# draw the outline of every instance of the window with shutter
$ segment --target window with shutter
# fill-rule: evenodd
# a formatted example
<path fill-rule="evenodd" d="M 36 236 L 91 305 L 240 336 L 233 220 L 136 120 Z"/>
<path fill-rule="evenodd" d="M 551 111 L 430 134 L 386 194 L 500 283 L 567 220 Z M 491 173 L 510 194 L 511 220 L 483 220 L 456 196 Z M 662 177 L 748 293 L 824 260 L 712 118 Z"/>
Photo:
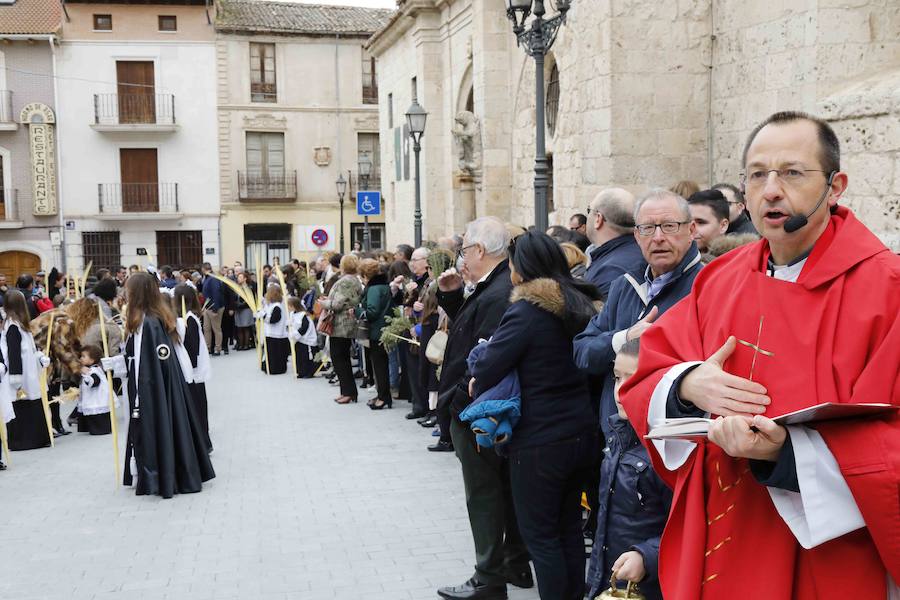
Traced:
<path fill-rule="evenodd" d="M 251 102 L 277 102 L 277 93 L 275 67 L 275 44 L 257 43 L 250 43 L 250 61 L 251 95 Z"/>

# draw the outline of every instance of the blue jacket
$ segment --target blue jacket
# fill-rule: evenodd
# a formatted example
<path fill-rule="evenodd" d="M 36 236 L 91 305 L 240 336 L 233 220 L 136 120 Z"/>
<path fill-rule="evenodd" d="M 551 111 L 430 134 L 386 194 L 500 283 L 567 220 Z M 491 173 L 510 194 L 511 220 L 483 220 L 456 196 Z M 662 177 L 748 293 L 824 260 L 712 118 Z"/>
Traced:
<path fill-rule="evenodd" d="M 202 289 L 202 293 L 205 299 L 210 302 L 210 310 L 215 311 L 224 308 L 225 303 L 224 299 L 223 286 L 222 282 L 208 274 L 203 280 Z"/>
<path fill-rule="evenodd" d="M 608 588 L 613 564 L 623 552 L 634 550 L 642 555 L 647 575 L 638 587 L 648 600 L 662 600 L 658 577 L 658 560 L 660 539 L 666 523 L 672 500 L 672 492 L 653 470 L 646 448 L 641 444 L 631 424 L 616 414 L 609 418 L 610 429 L 602 463 L 597 512 L 597 527 L 587 575 L 587 583 L 590 587 L 590 599 Z"/>
<path fill-rule="evenodd" d="M 460 421 L 469 422 L 479 446 L 489 448 L 508 443 L 512 437 L 512 431 L 521 416 L 521 390 L 517 372 L 514 368 L 502 378 L 500 382 L 478 395 L 474 402 L 459 414 Z M 467 363 L 470 371 L 474 371 L 476 364 L 487 348 L 489 341 L 480 343 L 468 354 Z"/>
<path fill-rule="evenodd" d="M 633 235 L 624 235 L 608 241 L 590 251 L 591 263 L 584 275 L 584 279 L 597 287 L 603 300 L 607 299 L 612 282 L 625 273 L 636 271 L 641 271 L 647 266 L 641 251 Z"/>
<path fill-rule="evenodd" d="M 586 377 L 573 365 L 572 338 L 581 331 L 596 311 L 593 302 L 598 295 L 594 286 L 582 281 L 574 281 L 568 294 L 555 280 L 540 278 L 516 286 L 510 298 L 511 302 L 485 350 L 470 372 L 475 379 L 473 396 L 477 397 L 498 384 L 512 371 L 517 372 L 521 389 L 521 415 L 514 437 L 508 446 L 510 454 L 526 448 L 551 444 L 589 433 L 593 434 L 595 419 L 591 406 Z"/>
<path fill-rule="evenodd" d="M 591 375 L 602 377 L 603 382 L 600 400 L 600 427 L 607 433 L 609 416 L 616 412 L 613 396 L 614 379 L 611 371 L 616 353 L 613 347 L 613 337 L 617 332 L 626 330 L 642 318 L 653 306 L 657 306 L 661 314 L 673 306 L 690 292 L 694 279 L 701 268 L 700 255 L 694 242 L 674 272 L 672 277 L 651 301 L 647 299 L 649 268 L 638 272 L 632 271 L 619 278 L 611 285 L 608 299 L 603 309 L 574 340 L 574 361 L 577 366 Z"/>

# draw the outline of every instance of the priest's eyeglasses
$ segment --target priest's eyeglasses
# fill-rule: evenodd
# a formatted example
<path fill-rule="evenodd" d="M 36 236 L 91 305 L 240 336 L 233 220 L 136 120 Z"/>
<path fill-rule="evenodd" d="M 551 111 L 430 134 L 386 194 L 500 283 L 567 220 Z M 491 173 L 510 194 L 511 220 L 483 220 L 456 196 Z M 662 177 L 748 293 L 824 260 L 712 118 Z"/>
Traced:
<path fill-rule="evenodd" d="M 663 234 L 673 234 L 677 233 L 682 225 L 690 223 L 690 221 L 672 221 L 655 224 L 653 223 L 638 224 L 635 228 L 640 236 L 647 237 L 653 236 L 657 228 L 661 229 Z"/>
<path fill-rule="evenodd" d="M 779 169 L 752 169 L 748 172 L 741 175 L 741 181 L 744 186 L 748 188 L 758 188 L 763 186 L 768 181 L 770 173 L 775 173 L 778 181 L 784 185 L 798 187 L 802 185 L 808 178 L 807 173 L 812 172 L 825 173 L 825 170 L 813 169 L 803 169 L 795 167 L 790 167 Z"/>

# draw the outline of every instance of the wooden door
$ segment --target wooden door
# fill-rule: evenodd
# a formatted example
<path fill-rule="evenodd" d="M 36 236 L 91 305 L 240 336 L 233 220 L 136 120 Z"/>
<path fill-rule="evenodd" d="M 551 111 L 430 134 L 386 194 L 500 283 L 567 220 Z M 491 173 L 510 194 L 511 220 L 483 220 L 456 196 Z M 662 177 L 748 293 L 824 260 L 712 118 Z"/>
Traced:
<path fill-rule="evenodd" d="M 41 263 L 40 259 L 37 255 L 21 251 L 7 251 L 0 254 L 0 273 L 6 276 L 7 284 L 9 288 L 14 287 L 18 276 L 25 273 L 33 275 L 41 269 Z"/>
<path fill-rule="evenodd" d="M 151 124 L 156 122 L 155 91 L 154 65 L 152 61 L 116 61 L 117 73 L 119 122 L 125 124 L 133 124 L 138 123 Z"/>
<path fill-rule="evenodd" d="M 120 150 L 120 164 L 122 212 L 159 212 L 159 196 L 157 154 L 157 149 L 124 149 Z"/>

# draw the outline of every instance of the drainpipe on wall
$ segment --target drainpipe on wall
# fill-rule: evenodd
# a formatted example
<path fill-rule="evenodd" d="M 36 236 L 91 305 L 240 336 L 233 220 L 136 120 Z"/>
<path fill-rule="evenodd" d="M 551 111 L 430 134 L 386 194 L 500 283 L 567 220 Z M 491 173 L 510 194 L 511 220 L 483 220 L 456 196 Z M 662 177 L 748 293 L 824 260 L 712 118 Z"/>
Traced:
<path fill-rule="evenodd" d="M 714 58 L 714 51 L 717 38 L 715 31 L 715 0 L 710 0 L 710 47 L 708 73 L 707 126 L 708 133 L 707 148 L 707 158 L 708 184 L 711 186 L 715 184 L 715 177 L 713 169 L 714 151 L 713 99 L 713 80 Z"/>
<path fill-rule="evenodd" d="M 339 175 L 342 171 L 342 127 L 341 110 L 342 106 L 341 102 L 340 87 L 339 51 L 340 45 L 340 34 L 336 32 L 335 37 L 334 72 L 335 76 L 336 112 L 336 147 L 335 151 L 336 159 L 336 165 Z M 352 188 L 352 183 L 348 172 L 348 181 L 347 194 L 349 195 Z M 339 230 L 338 235 L 338 240 L 342 239 L 344 232 Z M 340 248 L 336 245 L 339 250 Z"/>
<path fill-rule="evenodd" d="M 49 36 L 48 40 L 51 52 L 54 94 L 54 111 L 57 115 L 56 134 L 56 159 L 57 171 L 56 176 L 57 186 L 57 199 L 59 219 L 60 247 L 60 269 L 64 274 L 67 270 L 66 233 L 64 215 L 62 170 L 61 167 L 59 113 L 59 104 L 56 61 L 56 54 L 53 36 Z"/>

